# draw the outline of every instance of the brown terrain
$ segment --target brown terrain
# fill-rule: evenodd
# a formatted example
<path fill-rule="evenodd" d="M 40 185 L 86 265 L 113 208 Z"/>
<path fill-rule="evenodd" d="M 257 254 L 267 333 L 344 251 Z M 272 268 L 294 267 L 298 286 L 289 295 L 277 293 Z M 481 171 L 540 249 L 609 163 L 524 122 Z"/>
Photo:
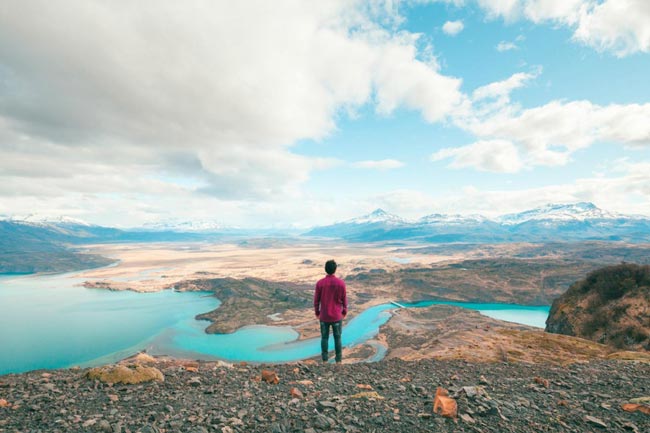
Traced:
<path fill-rule="evenodd" d="M 391 320 L 381 328 L 377 339 L 384 341 L 389 348 L 387 358 L 399 358 L 405 360 L 435 359 L 440 360 L 466 360 L 470 362 L 502 362 L 545 363 L 562 365 L 574 362 L 583 362 L 592 359 L 622 358 L 623 354 L 608 346 L 580 338 L 547 333 L 537 328 L 491 319 L 475 311 L 444 305 L 435 305 L 425 308 L 396 310 Z M 638 353 L 634 359 L 646 359 L 650 362 L 650 354 Z"/>
<path fill-rule="evenodd" d="M 650 266 L 642 266 L 630 264 L 621 264 L 600 269 L 591 273 L 585 278 L 572 285 L 568 291 L 554 301 L 547 323 L 547 331 L 560 334 L 579 336 L 622 349 L 639 350 L 650 350 Z"/>
<path fill-rule="evenodd" d="M 317 336 L 317 327 L 311 308 L 312 291 L 315 282 L 323 276 L 323 263 L 330 258 L 336 258 L 340 265 L 337 274 L 347 280 L 350 309 L 348 319 L 369 307 L 391 301 L 440 300 L 548 305 L 573 283 L 606 264 L 617 263 L 624 259 L 647 260 L 650 246 L 592 242 L 568 244 L 431 245 L 345 244 L 334 242 L 307 243 L 289 240 L 253 240 L 237 244 L 186 244 L 98 245 L 91 251 L 120 260 L 119 266 L 88 271 L 82 274 L 86 287 L 116 290 L 152 291 L 168 289 L 211 292 L 223 302 L 218 309 L 196 316 L 211 322 L 205 331 L 209 333 L 230 333 L 243 326 L 254 324 L 292 326 L 305 338 Z M 494 360 L 506 358 L 517 361 L 532 362 L 543 360 L 562 362 L 575 352 L 577 357 L 605 357 L 610 351 L 603 346 L 582 340 L 549 335 L 533 328 L 493 320 L 471 311 L 439 306 L 420 309 L 397 310 L 375 340 L 347 351 L 347 359 L 371 359 L 382 345 L 389 350 L 386 356 L 407 359 L 437 358 L 446 359 L 457 357 Z"/>

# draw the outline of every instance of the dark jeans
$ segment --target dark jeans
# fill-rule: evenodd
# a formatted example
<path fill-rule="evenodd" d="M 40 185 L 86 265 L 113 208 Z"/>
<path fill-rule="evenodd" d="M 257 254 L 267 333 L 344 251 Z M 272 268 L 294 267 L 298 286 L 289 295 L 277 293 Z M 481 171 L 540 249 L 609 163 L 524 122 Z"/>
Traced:
<path fill-rule="evenodd" d="M 341 362 L 342 358 L 342 347 L 341 343 L 342 325 L 342 320 L 337 322 L 320 322 L 321 340 L 322 361 L 328 361 L 328 348 L 329 332 L 330 326 L 332 329 L 332 333 L 334 337 L 335 349 L 335 358 L 336 362 Z"/>

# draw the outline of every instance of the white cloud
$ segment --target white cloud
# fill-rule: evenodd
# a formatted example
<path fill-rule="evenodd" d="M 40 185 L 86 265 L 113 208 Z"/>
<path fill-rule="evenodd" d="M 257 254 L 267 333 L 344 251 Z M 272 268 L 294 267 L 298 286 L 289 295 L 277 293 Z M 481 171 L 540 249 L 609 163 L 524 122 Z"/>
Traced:
<path fill-rule="evenodd" d="M 510 102 L 510 95 L 513 90 L 523 87 L 538 75 L 539 71 L 529 73 L 517 73 L 505 80 L 491 83 L 473 90 L 470 109 L 458 112 L 454 119 L 455 124 L 479 138 L 476 143 L 466 146 L 444 149 L 434 154 L 434 160 L 453 158 L 451 167 L 474 167 L 480 170 L 512 173 L 522 169 L 538 166 L 555 166 L 567 164 L 575 152 L 599 142 L 641 148 L 650 146 L 650 104 L 613 104 L 601 106 L 588 101 L 553 101 L 541 106 L 525 109 Z"/>
<path fill-rule="evenodd" d="M 650 115 L 650 104 L 639 104 L 599 106 L 588 101 L 553 101 L 540 107 L 517 110 L 505 109 L 481 118 L 463 119 L 462 127 L 485 140 L 501 139 L 511 141 L 519 148 L 526 166 L 545 165 L 551 166 L 565 164 L 575 151 L 591 146 L 594 142 L 609 142 L 638 147 L 650 146 L 650 122 L 646 122 Z"/>
<path fill-rule="evenodd" d="M 482 171 L 498 172 L 503 173 L 513 173 L 519 171 L 523 166 L 516 146 L 510 142 L 505 140 L 482 140 L 466 146 L 451 148 L 445 148 L 438 151 L 431 155 L 431 161 L 438 161 L 450 158 L 453 159 L 449 167 L 458 168 L 472 167 Z"/>
<path fill-rule="evenodd" d="M 514 90 L 525 86 L 529 82 L 537 77 L 542 70 L 529 73 L 516 73 L 509 77 L 508 79 L 491 83 L 480 87 L 474 90 L 472 94 L 472 98 L 475 102 L 490 98 L 505 98 L 509 100 L 510 93 Z"/>
<path fill-rule="evenodd" d="M 370 160 L 360 161 L 352 163 L 352 166 L 357 168 L 374 169 L 384 170 L 389 169 L 394 169 L 402 167 L 406 164 L 398 160 L 392 159 L 385 159 L 383 160 Z"/>
<path fill-rule="evenodd" d="M 528 0 L 521 3 L 524 15 L 533 22 L 537 23 L 548 20 L 553 20 L 562 22 L 569 25 L 575 24 L 579 19 L 579 14 L 594 2 L 590 0 Z"/>
<path fill-rule="evenodd" d="M 646 0 L 608 0 L 600 4 L 595 5 L 590 11 L 581 13 L 580 19 L 574 35 L 575 39 L 600 50 L 607 50 L 615 52 L 618 56 L 624 56 L 636 52 L 650 52 L 650 3 Z"/>
<path fill-rule="evenodd" d="M 400 43 L 388 42 L 382 46 L 380 58 L 373 69 L 374 79 L 376 89 L 377 111 L 381 114 L 387 115 L 394 111 L 397 107 L 402 106 L 409 109 L 421 111 L 424 118 L 429 122 L 436 122 L 444 119 L 453 112 L 465 99 L 459 90 L 460 80 L 442 75 L 436 72 L 438 66 L 434 58 L 427 63 L 416 60 L 417 54 L 416 48 L 413 44 L 406 46 Z"/>
<path fill-rule="evenodd" d="M 628 214 L 650 215 L 650 162 L 641 162 L 619 161 L 617 171 L 611 171 L 605 175 L 579 178 L 572 182 L 533 188 L 501 189 L 487 189 L 472 185 L 458 186 L 443 194 L 433 195 L 414 190 L 396 190 L 368 198 L 371 203 L 378 204 L 394 213 L 412 218 L 432 213 L 443 213 L 480 214 L 490 217 L 495 217 L 506 213 L 519 212 L 551 203 L 570 203 L 584 201 L 592 202 L 603 209 Z M 365 203 L 364 199 L 357 202 Z"/>
<path fill-rule="evenodd" d="M 460 20 L 456 20 L 458 21 L 446 21 L 442 27 L 443 32 L 448 35 L 452 36 L 456 36 L 458 34 L 464 29 L 464 25 L 462 21 Z"/>
<path fill-rule="evenodd" d="M 416 219 L 426 214 L 433 213 L 438 207 L 438 200 L 430 195 L 417 190 L 403 189 L 399 189 L 358 199 L 356 202 L 367 209 L 381 208 L 389 212 L 394 213 L 404 218 Z"/>
<path fill-rule="evenodd" d="M 550 22 L 568 27 L 574 30 L 574 39 L 601 51 L 611 51 L 621 57 L 637 52 L 650 52 L 650 3 L 646 0 L 605 0 L 601 1 L 587 0 L 476 0 L 491 18 L 500 17 L 508 21 L 524 18 L 536 23 Z"/>
<path fill-rule="evenodd" d="M 502 41 L 497 44 L 496 49 L 497 51 L 502 52 L 519 49 L 518 48 L 518 46 L 514 43 L 512 42 Z"/>
<path fill-rule="evenodd" d="M 274 200 L 279 196 L 299 194 L 299 187 L 313 171 L 328 164 L 321 159 L 297 155 L 290 150 L 299 139 L 321 139 L 335 130 L 338 115 L 374 103 L 377 111 L 387 116 L 400 107 L 419 111 L 430 123 L 444 119 L 463 101 L 459 79 L 442 75 L 434 58 L 421 60 L 416 47 L 417 36 L 384 24 L 400 21 L 393 2 L 330 1 L 317 4 L 288 0 L 270 3 L 260 0 L 233 2 L 195 1 L 181 6 L 175 1 L 140 2 L 122 6 L 103 0 L 55 3 L 32 0 L 4 5 L 0 20 L 0 195 L 54 197 L 69 194 L 147 194 L 151 200 L 173 189 L 179 195 L 210 195 L 226 200 Z M 186 184 L 178 185 L 171 179 L 184 178 Z"/>
<path fill-rule="evenodd" d="M 477 0 L 478 4 L 487 11 L 490 17 L 501 17 L 507 20 L 512 20 L 518 17 L 519 13 L 520 3 L 521 0 Z"/>
<path fill-rule="evenodd" d="M 516 212 L 536 207 L 548 203 L 565 203 L 583 201 L 589 201 L 604 209 L 629 214 L 650 215 L 650 165 L 647 161 L 642 163 L 626 163 L 621 166 L 619 171 L 616 175 L 580 178 L 573 183 L 550 185 L 538 188 L 511 190 L 482 190 L 478 188 L 467 188 L 458 194 L 457 198 L 451 197 L 447 205 L 451 207 L 458 206 L 472 212 L 478 212 L 494 215 L 500 213 Z M 469 202 L 471 208 L 467 207 Z"/>

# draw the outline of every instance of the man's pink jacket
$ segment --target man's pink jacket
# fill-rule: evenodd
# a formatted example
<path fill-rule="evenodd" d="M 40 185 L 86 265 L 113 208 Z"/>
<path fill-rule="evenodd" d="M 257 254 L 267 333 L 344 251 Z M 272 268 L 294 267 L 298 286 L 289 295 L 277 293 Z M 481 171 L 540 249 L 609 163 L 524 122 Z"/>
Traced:
<path fill-rule="evenodd" d="M 347 313 L 347 307 L 346 286 L 344 281 L 333 275 L 327 275 L 326 277 L 318 281 L 316 285 L 316 289 L 314 295 L 314 309 L 316 314 L 321 322 L 339 322 Z"/>

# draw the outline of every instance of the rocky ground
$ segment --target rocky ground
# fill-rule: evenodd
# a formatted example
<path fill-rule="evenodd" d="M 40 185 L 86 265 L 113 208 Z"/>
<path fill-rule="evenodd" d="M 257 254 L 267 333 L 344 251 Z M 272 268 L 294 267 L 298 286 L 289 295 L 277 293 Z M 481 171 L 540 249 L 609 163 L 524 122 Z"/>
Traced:
<path fill-rule="evenodd" d="M 546 364 L 533 365 L 521 363 L 469 363 L 465 361 L 415 361 L 389 360 L 372 364 L 323 365 L 310 362 L 269 366 L 187 362 L 159 359 L 148 363 L 164 375 L 164 379 L 128 385 L 106 383 L 81 368 L 0 376 L 0 432 L 271 432 L 397 432 L 401 431 L 472 432 L 545 432 L 650 431 L 650 414 L 623 411 L 621 404 L 650 400 L 650 363 L 606 360 L 575 364 L 563 367 Z M 444 387 L 457 402 L 458 418 L 446 418 L 433 413 L 432 406 L 437 387 Z M 280 377 L 277 385 L 260 380 L 264 369 L 272 370 Z M 149 370 L 139 369 L 137 378 L 146 378 Z M 161 379 L 156 372 L 150 377 Z"/>

